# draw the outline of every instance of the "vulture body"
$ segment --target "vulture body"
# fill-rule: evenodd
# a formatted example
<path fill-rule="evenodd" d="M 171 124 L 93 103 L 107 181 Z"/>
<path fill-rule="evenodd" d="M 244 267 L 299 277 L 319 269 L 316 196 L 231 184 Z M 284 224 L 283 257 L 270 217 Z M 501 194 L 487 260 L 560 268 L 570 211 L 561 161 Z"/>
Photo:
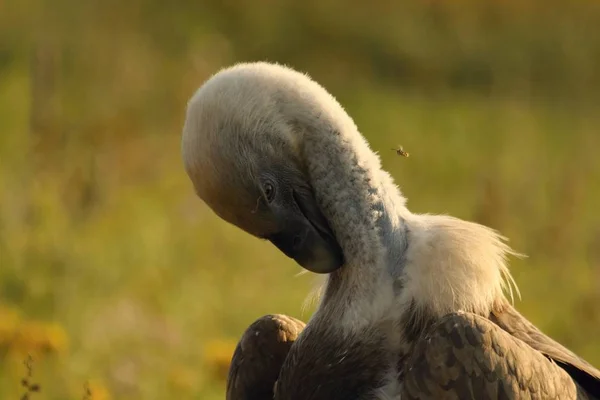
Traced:
<path fill-rule="evenodd" d="M 262 317 L 245 332 L 234 355 L 228 383 L 228 399 L 326 400 L 354 399 L 600 399 L 600 371 L 541 332 L 514 309 L 506 294 L 516 289 L 505 259 L 514 253 L 496 232 L 484 226 L 443 215 L 420 215 L 408 211 L 404 197 L 343 108 L 323 87 L 301 73 L 281 65 L 258 62 L 239 64 L 218 72 L 205 82 L 189 101 L 183 133 L 182 152 L 185 168 L 199 197 L 221 218 L 255 236 L 269 241 L 307 270 L 326 276 L 319 306 L 304 328 L 297 319 Z"/>

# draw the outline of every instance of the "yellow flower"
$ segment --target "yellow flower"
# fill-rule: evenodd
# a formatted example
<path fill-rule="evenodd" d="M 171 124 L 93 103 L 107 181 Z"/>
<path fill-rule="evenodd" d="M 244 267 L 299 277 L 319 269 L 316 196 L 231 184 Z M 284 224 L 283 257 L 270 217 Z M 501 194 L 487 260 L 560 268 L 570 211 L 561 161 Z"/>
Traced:
<path fill-rule="evenodd" d="M 16 310 L 6 307 L 0 306 L 0 348 L 4 347 L 8 347 L 14 336 L 15 335 L 20 318 L 19 314 Z"/>
<path fill-rule="evenodd" d="M 109 391 L 101 382 L 97 381 L 91 381 L 86 384 L 85 389 L 85 394 L 84 399 L 89 400 L 108 400 L 113 399 Z"/>
<path fill-rule="evenodd" d="M 46 353 L 58 353 L 66 350 L 68 343 L 68 338 L 64 329 L 59 324 L 47 324 L 35 321 L 26 321 L 19 325 L 11 347 L 21 353 L 35 352 Z"/>
<path fill-rule="evenodd" d="M 56 323 L 53 323 L 45 325 L 45 334 L 44 349 L 50 352 L 56 353 L 60 353 L 66 351 L 68 344 L 68 337 L 66 332 L 63 327 Z"/>

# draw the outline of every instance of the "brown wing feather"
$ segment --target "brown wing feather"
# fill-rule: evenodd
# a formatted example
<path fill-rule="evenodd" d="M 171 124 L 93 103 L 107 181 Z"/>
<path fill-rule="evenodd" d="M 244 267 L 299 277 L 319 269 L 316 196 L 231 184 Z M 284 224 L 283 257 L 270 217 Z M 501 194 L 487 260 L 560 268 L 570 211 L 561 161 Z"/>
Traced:
<path fill-rule="evenodd" d="M 523 316 L 513 306 L 508 306 L 500 311 L 494 311 L 490 316 L 490 320 L 512 335 L 520 339 L 533 348 L 553 360 L 566 371 L 574 379 L 591 395 L 600 399 L 600 371 L 578 356 L 563 346 L 546 335 L 542 332 Z"/>
<path fill-rule="evenodd" d="M 590 399 L 565 371 L 538 351 L 534 349 L 521 340 L 513 336 L 486 318 L 466 313 L 453 313 L 446 316 L 432 327 L 426 336 L 420 339 L 406 363 L 402 399 L 459 399 L 463 400 L 508 399 Z"/>
<path fill-rule="evenodd" d="M 226 400 L 272 400 L 274 395 L 273 388 L 279 374 L 279 372 L 291 346 L 305 326 L 303 322 L 285 315 L 278 314 L 263 316 L 250 325 L 244 333 L 235 350 L 232 358 L 227 381 Z"/>

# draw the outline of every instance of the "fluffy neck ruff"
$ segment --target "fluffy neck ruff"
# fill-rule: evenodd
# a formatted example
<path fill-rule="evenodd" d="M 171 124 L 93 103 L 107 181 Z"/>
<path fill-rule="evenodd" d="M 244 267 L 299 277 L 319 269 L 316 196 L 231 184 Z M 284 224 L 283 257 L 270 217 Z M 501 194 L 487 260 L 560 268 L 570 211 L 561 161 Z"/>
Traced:
<path fill-rule="evenodd" d="M 506 258 L 510 255 L 520 256 L 507 245 L 504 238 L 490 228 L 474 223 L 443 215 L 413 215 L 407 222 L 410 228 L 410 241 L 406 254 L 406 263 L 402 277 L 402 290 L 399 299 L 402 306 L 411 306 L 416 313 L 425 313 L 434 318 L 438 318 L 450 312 L 466 311 L 487 317 L 492 310 L 504 306 L 507 301 L 505 293 L 513 300 L 513 288 L 519 296 L 518 289 L 509 271 Z"/>

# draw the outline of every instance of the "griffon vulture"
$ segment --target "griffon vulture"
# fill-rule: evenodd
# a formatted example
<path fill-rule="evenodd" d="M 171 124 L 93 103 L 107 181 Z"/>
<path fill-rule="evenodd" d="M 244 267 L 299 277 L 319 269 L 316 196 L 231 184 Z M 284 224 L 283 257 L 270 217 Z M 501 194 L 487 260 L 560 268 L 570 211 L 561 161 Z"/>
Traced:
<path fill-rule="evenodd" d="M 481 225 L 446 216 L 411 214 L 402 195 L 343 107 L 323 87 L 305 75 L 280 65 L 260 62 L 239 64 L 220 71 L 202 85 L 188 103 L 182 141 L 182 152 L 185 168 L 199 197 L 221 218 L 257 237 L 268 240 L 307 270 L 327 276 L 319 306 L 299 336 L 286 339 L 284 324 L 265 317 L 245 333 L 233 357 L 228 386 L 228 399 L 328 400 L 357 399 L 553 399 L 600 398 L 600 371 L 537 329 L 516 310 L 506 296 L 514 286 L 505 258 L 514 253 L 496 232 Z M 275 387 L 265 394 L 264 387 Z"/>

